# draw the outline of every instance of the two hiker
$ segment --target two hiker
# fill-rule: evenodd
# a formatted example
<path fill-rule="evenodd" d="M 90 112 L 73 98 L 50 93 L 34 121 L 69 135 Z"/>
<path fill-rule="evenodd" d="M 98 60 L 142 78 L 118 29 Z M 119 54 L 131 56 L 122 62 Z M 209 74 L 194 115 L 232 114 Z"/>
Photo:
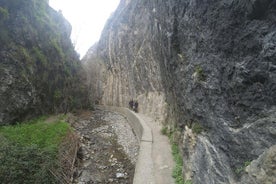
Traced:
<path fill-rule="evenodd" d="M 138 101 L 137 100 L 135 101 L 132 99 L 129 103 L 129 108 L 135 112 L 137 113 L 138 111 Z"/>

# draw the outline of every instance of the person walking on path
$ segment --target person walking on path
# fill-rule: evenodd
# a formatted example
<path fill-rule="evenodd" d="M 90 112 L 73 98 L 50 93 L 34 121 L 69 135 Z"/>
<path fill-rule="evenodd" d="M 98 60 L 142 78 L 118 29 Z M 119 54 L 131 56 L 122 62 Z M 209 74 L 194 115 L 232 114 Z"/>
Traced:
<path fill-rule="evenodd" d="M 129 104 L 129 108 L 132 110 L 134 110 L 134 103 L 133 99 L 131 100 L 130 100 Z"/>
<path fill-rule="evenodd" d="M 134 110 L 137 114 L 138 110 L 138 104 L 139 106 L 137 99 L 134 104 Z"/>

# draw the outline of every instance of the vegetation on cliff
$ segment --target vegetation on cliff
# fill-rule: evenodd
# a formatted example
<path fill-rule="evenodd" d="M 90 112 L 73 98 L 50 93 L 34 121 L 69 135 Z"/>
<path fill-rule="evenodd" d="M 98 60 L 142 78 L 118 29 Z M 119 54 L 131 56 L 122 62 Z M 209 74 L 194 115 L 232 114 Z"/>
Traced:
<path fill-rule="evenodd" d="M 71 181 L 73 165 L 78 145 L 77 138 L 72 132 L 68 124 L 60 119 L 53 122 L 44 122 L 45 118 L 24 122 L 22 121 L 37 117 L 41 115 L 60 112 L 65 113 L 75 108 L 82 108 L 88 106 L 87 95 L 84 73 L 77 54 L 70 40 L 71 26 L 65 19 L 61 13 L 56 11 L 49 7 L 48 0 L 0 0 L 0 103 L 0 125 L 9 125 L 7 126 L 0 126 L 0 179 L 2 183 L 68 183 Z"/>
<path fill-rule="evenodd" d="M 71 28 L 70 24 L 64 18 L 61 13 L 56 11 L 49 7 L 47 0 L 28 0 L 24 1 L 16 0 L 0 0 L 0 55 L 1 59 L 0 68 L 0 78 L 1 82 L 0 95 L 1 106 L 0 107 L 0 124 L 10 124 L 28 118 L 47 113 L 66 112 L 74 108 L 81 108 L 87 105 L 87 95 L 83 71 L 79 58 L 70 40 Z"/>
<path fill-rule="evenodd" d="M 164 127 L 161 129 L 161 133 L 164 135 L 168 136 L 169 140 L 170 140 L 172 152 L 173 158 L 175 162 L 175 167 L 174 167 L 172 175 L 175 180 L 175 183 L 177 184 L 188 184 L 189 181 L 185 181 L 185 183 L 184 183 L 184 179 L 182 173 L 183 162 L 181 154 L 177 141 L 175 141 L 176 134 L 177 130 L 173 129 L 174 130 L 170 130 L 166 127 Z"/>

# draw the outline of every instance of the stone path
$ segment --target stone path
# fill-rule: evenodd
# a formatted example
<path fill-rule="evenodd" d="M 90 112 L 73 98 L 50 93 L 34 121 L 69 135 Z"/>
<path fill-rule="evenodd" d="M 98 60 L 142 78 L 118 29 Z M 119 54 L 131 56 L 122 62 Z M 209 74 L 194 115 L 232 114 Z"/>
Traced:
<path fill-rule="evenodd" d="M 153 165 L 153 181 L 144 181 L 143 180 L 144 184 L 174 184 L 174 180 L 172 177 L 172 173 L 174 165 L 174 162 L 172 157 L 171 148 L 169 141 L 167 137 L 161 134 L 161 124 L 146 116 L 147 115 L 140 114 L 136 114 L 140 120 L 144 121 L 151 129 L 152 133 L 153 140 L 152 145 L 152 150 L 151 154 Z"/>

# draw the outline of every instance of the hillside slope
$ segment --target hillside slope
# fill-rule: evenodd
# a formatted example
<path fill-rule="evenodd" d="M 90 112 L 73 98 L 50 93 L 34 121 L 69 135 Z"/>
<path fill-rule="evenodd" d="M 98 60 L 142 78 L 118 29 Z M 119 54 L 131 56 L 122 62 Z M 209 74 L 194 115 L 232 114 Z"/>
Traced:
<path fill-rule="evenodd" d="M 175 133 L 183 154 L 183 176 L 195 184 L 206 183 L 210 184 L 245 183 L 276 183 L 275 172 L 275 160 L 276 128 L 276 55 L 276 0 L 208 0 L 204 1 L 200 0 L 169 0 L 165 1 L 159 0 L 148 1 L 144 0 L 122 0 L 117 10 L 107 23 L 97 46 L 92 48 L 85 58 L 86 65 L 88 70 L 96 66 L 100 68 L 93 76 L 98 76 L 99 80 L 90 84 L 99 92 L 97 98 L 103 104 L 122 106 L 128 106 L 128 101 L 134 98 L 139 100 L 140 112 L 148 114 L 163 121 L 164 126 Z"/>
<path fill-rule="evenodd" d="M 57 112 L 64 112 L 75 107 L 80 107 L 85 104 L 87 94 L 86 89 L 82 82 L 85 78 L 82 75 L 82 69 L 77 55 L 70 40 L 71 26 L 60 13 L 49 7 L 47 0 L 28 0 L 24 1 L 16 0 L 0 0 L 0 79 L 1 83 L 0 90 L 0 125 L 9 124 L 43 114 Z"/>

